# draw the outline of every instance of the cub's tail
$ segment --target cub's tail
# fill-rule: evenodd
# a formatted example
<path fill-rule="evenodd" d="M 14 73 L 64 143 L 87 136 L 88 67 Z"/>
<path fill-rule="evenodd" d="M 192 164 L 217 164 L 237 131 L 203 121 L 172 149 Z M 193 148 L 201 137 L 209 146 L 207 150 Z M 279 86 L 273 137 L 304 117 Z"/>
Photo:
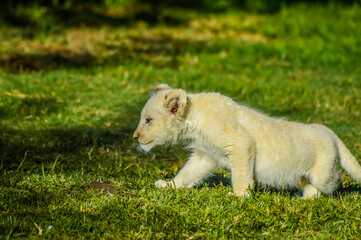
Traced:
<path fill-rule="evenodd" d="M 337 136 L 337 142 L 340 158 L 340 162 L 342 167 L 359 183 L 361 183 L 361 167 L 360 165 L 355 158 L 350 152 L 340 139 Z"/>

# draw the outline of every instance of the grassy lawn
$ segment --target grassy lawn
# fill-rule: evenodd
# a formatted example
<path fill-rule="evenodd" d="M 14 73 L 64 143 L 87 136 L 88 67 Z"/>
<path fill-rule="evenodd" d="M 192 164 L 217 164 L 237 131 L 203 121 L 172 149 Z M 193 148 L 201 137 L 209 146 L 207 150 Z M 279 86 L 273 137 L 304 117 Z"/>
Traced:
<path fill-rule="evenodd" d="M 226 193 L 233 191 L 227 182 L 215 185 L 210 182 L 189 190 L 155 189 L 154 182 L 158 179 L 170 179 L 179 171 L 189 154 L 179 146 L 162 146 L 147 155 L 138 154 L 132 134 L 137 125 L 139 114 L 153 87 L 161 82 L 193 92 L 216 91 L 269 114 L 307 123 L 322 123 L 334 130 L 357 158 L 361 158 L 361 5 L 356 3 L 347 5 L 334 4 L 316 5 L 301 3 L 281 6 L 278 10 L 265 13 L 234 7 L 197 10 L 180 6 L 171 6 L 154 9 L 148 4 L 134 4 L 124 0 L 125 4 L 103 5 L 39 7 L 31 5 L 14 7 L 11 12 L 0 19 L 0 238 L 103 239 L 222 239 L 297 238 L 358 239 L 361 235 L 361 187 L 344 172 L 343 177 L 343 189 L 331 196 L 325 196 L 312 200 L 303 200 L 293 192 L 253 190 L 251 197 L 241 200 Z M 230 172 L 219 170 L 216 177 L 229 178 Z"/>

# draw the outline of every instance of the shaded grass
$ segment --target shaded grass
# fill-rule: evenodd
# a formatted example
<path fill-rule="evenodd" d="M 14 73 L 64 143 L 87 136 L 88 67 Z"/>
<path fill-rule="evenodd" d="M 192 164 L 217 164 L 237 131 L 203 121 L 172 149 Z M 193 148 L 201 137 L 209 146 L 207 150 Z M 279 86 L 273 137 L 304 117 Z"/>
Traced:
<path fill-rule="evenodd" d="M 360 218 L 360 187 L 344 172 L 343 189 L 331 196 L 305 201 L 292 193 L 263 189 L 253 190 L 251 197 L 243 200 L 227 195 L 232 189 L 227 183 L 230 173 L 221 169 L 218 173 L 224 181 L 209 182 L 198 188 L 187 190 L 157 190 L 154 185 L 155 180 L 172 178 L 182 166 L 188 154 L 179 146 L 162 146 L 149 155 L 138 154 L 131 136 L 137 123 L 139 113 L 154 85 L 162 82 L 194 92 L 203 91 L 218 91 L 238 101 L 272 115 L 285 117 L 296 121 L 322 123 L 332 128 L 359 160 L 361 147 L 360 97 L 361 93 L 360 40 L 360 6 L 297 4 L 271 14 L 250 13 L 237 9 L 212 13 L 179 8 L 162 8 L 162 16 L 172 16 L 179 24 L 167 24 L 166 18 L 151 23 L 141 18 L 136 18 L 122 6 L 113 9 L 99 8 L 97 13 L 112 18 L 119 9 L 118 17 L 132 20 L 129 24 L 107 24 L 102 17 L 94 26 L 85 20 L 94 21 L 91 16 L 65 28 L 44 17 L 48 10 L 31 7 L 17 10 L 25 12 L 41 25 L 54 25 L 54 29 L 39 28 L 29 36 L 29 29 L 6 24 L 0 26 L 0 84 L 2 93 L 0 98 L 0 238 L 214 238 L 357 238 L 361 231 Z M 92 180 L 114 185 L 114 194 L 91 187 Z"/>

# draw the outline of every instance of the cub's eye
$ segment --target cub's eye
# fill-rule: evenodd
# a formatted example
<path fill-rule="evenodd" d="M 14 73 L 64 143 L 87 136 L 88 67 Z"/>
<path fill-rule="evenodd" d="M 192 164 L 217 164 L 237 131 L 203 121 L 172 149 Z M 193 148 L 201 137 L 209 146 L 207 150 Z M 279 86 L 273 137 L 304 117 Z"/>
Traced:
<path fill-rule="evenodd" d="M 145 120 L 145 124 L 148 125 L 149 125 L 152 120 L 152 118 L 146 118 Z"/>

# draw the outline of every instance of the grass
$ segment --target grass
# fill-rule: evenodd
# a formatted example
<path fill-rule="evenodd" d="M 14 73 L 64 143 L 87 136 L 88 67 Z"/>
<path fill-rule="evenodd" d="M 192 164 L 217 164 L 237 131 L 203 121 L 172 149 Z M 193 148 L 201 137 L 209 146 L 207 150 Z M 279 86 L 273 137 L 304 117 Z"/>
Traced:
<path fill-rule="evenodd" d="M 193 92 L 217 91 L 243 103 L 275 116 L 282 116 L 292 120 L 325 124 L 336 132 L 357 158 L 361 160 L 361 51 L 361 8 L 359 4 L 343 5 L 332 3 L 325 5 L 314 5 L 301 3 L 281 7 L 279 11 L 269 14 L 249 12 L 236 8 L 213 12 L 174 7 L 162 8 L 159 16 L 154 16 L 146 6 L 131 7 L 121 4 L 113 8 L 86 8 L 83 16 L 78 8 L 55 8 L 31 6 L 15 8 L 11 21 L 2 18 L 0 26 L 0 180 L 0 238 L 52 239 L 85 238 L 124 239 L 165 238 L 169 239 L 286 238 L 302 238 L 357 239 L 361 232 L 361 187 L 344 172 L 343 177 L 343 190 L 332 195 L 312 200 L 301 200 L 299 196 L 283 191 L 254 190 L 249 198 L 242 200 L 226 194 L 232 190 L 227 183 L 214 186 L 210 182 L 190 190 L 155 189 L 154 182 L 158 179 L 170 179 L 179 171 L 188 155 L 180 146 L 162 146 L 149 155 L 141 155 L 135 150 L 136 144 L 132 139 L 140 111 L 153 87 L 161 82 Z M 112 184 L 112 191 L 94 188 L 91 181 Z M 226 178 L 231 177 L 228 171 L 220 170 L 217 174 Z M 25 25 L 17 25 L 15 20 L 24 20 Z"/>

